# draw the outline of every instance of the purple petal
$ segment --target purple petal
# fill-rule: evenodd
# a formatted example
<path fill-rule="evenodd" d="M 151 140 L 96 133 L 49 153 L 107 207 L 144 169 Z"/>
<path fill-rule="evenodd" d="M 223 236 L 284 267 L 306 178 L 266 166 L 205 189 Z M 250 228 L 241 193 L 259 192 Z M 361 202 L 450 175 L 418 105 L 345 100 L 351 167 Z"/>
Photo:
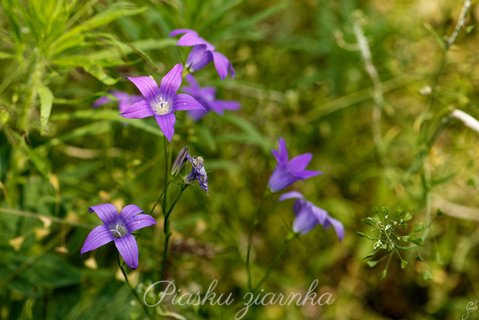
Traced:
<path fill-rule="evenodd" d="M 295 174 L 300 177 L 302 178 L 300 179 L 305 179 L 310 178 L 321 174 L 324 172 L 318 171 L 304 170 Z"/>
<path fill-rule="evenodd" d="M 132 269 L 138 269 L 138 254 L 139 256 L 138 247 L 136 241 L 133 235 L 128 234 L 124 236 L 119 238 L 114 238 L 114 242 L 120 254 L 124 260 L 127 265 Z"/>
<path fill-rule="evenodd" d="M 279 138 L 278 147 L 278 151 L 274 150 L 272 151 L 277 161 L 280 165 L 285 166 L 288 164 L 288 153 L 284 139 L 281 137 Z"/>
<path fill-rule="evenodd" d="M 289 186 L 295 182 L 300 179 L 295 177 L 292 175 L 282 167 L 279 164 L 273 172 L 270 178 L 268 183 L 271 191 L 276 192 L 281 190 Z"/>
<path fill-rule="evenodd" d="M 154 114 L 151 108 L 149 103 L 144 99 L 141 100 L 130 105 L 123 104 L 123 106 L 124 110 L 120 113 L 121 116 L 127 118 L 143 118 L 151 116 L 155 115 Z"/>
<path fill-rule="evenodd" d="M 182 82 L 182 76 L 183 68 L 182 64 L 177 64 L 162 78 L 160 86 L 160 91 L 164 100 L 169 100 L 173 98 L 175 94 L 178 90 Z"/>
<path fill-rule="evenodd" d="M 222 114 L 224 113 L 224 110 L 238 110 L 240 107 L 240 103 L 236 101 L 222 100 L 217 100 L 210 103 L 210 105 L 211 109 L 217 113 Z"/>
<path fill-rule="evenodd" d="M 191 72 L 195 72 L 203 68 L 207 65 L 213 60 L 213 56 L 210 50 L 207 50 L 207 49 L 206 45 L 201 45 L 197 46 L 194 46 L 187 57 L 186 66 Z"/>
<path fill-rule="evenodd" d="M 332 225 L 335 230 L 339 240 L 342 240 L 344 237 L 344 227 L 342 223 L 340 221 L 329 216 L 328 215 L 324 225 L 323 224 L 324 228 L 327 228 Z"/>
<path fill-rule="evenodd" d="M 192 74 L 188 74 L 187 76 L 186 74 L 186 79 L 188 83 L 191 87 L 195 89 L 199 89 L 200 87 L 197 81 L 193 75 Z"/>
<path fill-rule="evenodd" d="M 86 252 L 94 250 L 101 246 L 102 246 L 112 241 L 113 241 L 113 237 L 106 227 L 104 225 L 100 225 L 100 226 L 95 227 L 88 235 L 81 249 L 81 254 L 85 253 Z"/>
<path fill-rule="evenodd" d="M 310 206 L 311 210 L 311 213 L 315 216 L 319 223 L 323 224 L 326 222 L 328 215 L 327 211 L 323 210 L 325 209 L 320 208 L 309 202 L 308 202 Z"/>
<path fill-rule="evenodd" d="M 122 113 L 128 110 L 134 103 L 144 100 L 143 96 L 133 95 L 127 95 L 123 98 L 119 99 L 119 109 L 120 113 Z"/>
<path fill-rule="evenodd" d="M 298 232 L 302 234 L 304 234 L 310 231 L 311 230 L 319 223 L 315 215 L 312 214 L 310 208 L 306 205 L 302 205 L 304 206 L 301 206 L 299 211 L 295 212 L 296 214 L 295 221 L 294 219 L 293 226 L 293 230 L 294 232 Z"/>
<path fill-rule="evenodd" d="M 111 98 L 107 96 L 102 96 L 94 101 L 92 107 L 94 108 L 98 108 L 98 107 L 108 103 L 111 102 Z"/>
<path fill-rule="evenodd" d="M 120 213 L 121 218 L 123 219 L 125 223 L 134 217 L 134 216 L 144 212 L 139 206 L 133 204 L 129 204 L 122 209 Z"/>
<path fill-rule="evenodd" d="M 173 113 L 163 115 L 159 116 L 155 116 L 155 118 L 161 130 L 169 142 L 172 138 L 174 134 L 174 127 L 176 120 L 176 119 Z"/>
<path fill-rule="evenodd" d="M 288 166 L 289 170 L 293 172 L 298 172 L 304 170 L 312 159 L 312 154 L 310 153 L 306 153 L 295 157 L 290 160 Z"/>
<path fill-rule="evenodd" d="M 197 32 L 193 30 L 189 29 L 174 29 L 176 30 L 172 30 L 169 34 L 169 36 L 176 36 L 180 34 L 189 33 L 197 34 Z"/>
<path fill-rule="evenodd" d="M 202 110 L 206 111 L 204 107 L 195 99 L 189 95 L 185 94 L 178 94 L 173 104 L 173 108 L 175 111 L 178 110 Z"/>
<path fill-rule="evenodd" d="M 145 214 L 140 214 L 144 212 L 141 208 L 136 205 L 131 204 L 124 207 L 120 213 L 130 233 L 136 230 L 156 224 L 156 220 L 149 215 Z"/>
<path fill-rule="evenodd" d="M 214 52 L 213 55 L 213 59 L 215 67 L 221 79 L 224 80 L 228 74 L 229 71 L 231 75 L 233 78 L 234 76 L 234 70 L 229 60 L 222 54 L 218 52 Z"/>
<path fill-rule="evenodd" d="M 143 76 L 139 77 L 127 77 L 138 89 L 141 93 L 147 100 L 151 100 L 155 98 L 160 92 L 160 90 L 156 82 L 152 77 L 146 76 Z"/>
<path fill-rule="evenodd" d="M 154 218 L 147 214 L 139 214 L 129 219 L 126 224 L 129 231 L 132 232 L 145 227 L 151 226 L 156 224 L 156 220 Z"/>
<path fill-rule="evenodd" d="M 295 191 L 291 191 L 283 194 L 279 197 L 279 201 L 283 201 L 289 199 L 302 199 L 305 197 L 299 192 Z"/>
<path fill-rule="evenodd" d="M 92 213 L 96 213 L 97 215 L 105 225 L 107 225 L 111 223 L 114 223 L 119 217 L 116 207 L 112 204 L 100 204 L 102 205 L 98 205 L 89 207 L 89 212 Z"/>
<path fill-rule="evenodd" d="M 178 41 L 176 45 L 179 46 L 194 46 L 203 45 L 207 46 L 208 51 L 209 50 L 214 50 L 214 46 L 213 46 L 204 39 L 199 36 L 196 32 L 188 32 L 182 36 Z"/>
<path fill-rule="evenodd" d="M 196 121 L 200 120 L 202 118 L 206 115 L 207 111 L 199 110 L 190 110 L 188 113 L 191 118 Z"/>

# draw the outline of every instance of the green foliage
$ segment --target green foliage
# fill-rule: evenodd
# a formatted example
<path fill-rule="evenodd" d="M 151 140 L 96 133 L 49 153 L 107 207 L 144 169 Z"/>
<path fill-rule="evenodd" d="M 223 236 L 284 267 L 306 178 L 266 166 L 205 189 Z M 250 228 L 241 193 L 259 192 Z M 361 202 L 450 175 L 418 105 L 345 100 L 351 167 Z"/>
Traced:
<path fill-rule="evenodd" d="M 448 44 L 461 14 L 462 1 L 309 1 L 139 0 L 132 1 L 0 0 L 0 303 L 0 319 L 139 319 L 146 315 L 119 273 L 116 249 L 112 243 L 81 257 L 79 252 L 89 231 L 100 221 L 86 209 L 99 203 L 113 203 L 119 207 L 133 202 L 154 216 L 159 225 L 135 233 L 140 250 L 140 268 L 127 275 L 140 296 L 152 282 L 159 281 L 164 241 L 162 202 L 167 199 L 166 211 L 173 206 L 167 274 L 182 292 L 205 292 L 213 279 L 220 280 L 215 292 L 234 293 L 237 302 L 231 306 L 198 306 L 163 304 L 150 311 L 158 317 L 178 319 L 233 319 L 249 289 L 245 264 L 250 230 L 252 234 L 251 272 L 255 285 L 266 272 L 272 272 L 261 287 L 267 292 L 305 292 L 313 279 L 320 281 L 316 292 L 334 292 L 335 302 L 327 306 L 252 306 L 245 319 L 461 319 L 469 302 L 478 299 L 477 270 L 479 234 L 477 230 L 479 197 L 477 132 L 451 113 L 458 109 L 478 119 L 477 21 L 474 10 L 467 11 L 463 26 L 452 44 Z M 238 76 L 220 82 L 212 64 L 194 75 L 200 83 L 217 88 L 217 99 L 241 101 L 241 110 L 220 115 L 210 113 L 196 123 L 185 113 L 177 112 L 176 133 L 166 152 L 174 156 L 186 144 L 193 155 L 203 156 L 209 181 L 208 195 L 193 183 L 175 203 L 185 172 L 169 182 L 170 193 L 164 195 L 164 172 L 173 159 L 164 156 L 163 134 L 154 119 L 126 119 L 119 116 L 116 99 L 94 110 L 91 103 L 115 90 L 139 94 L 125 76 L 152 75 L 157 81 L 175 64 L 185 62 L 189 48 L 175 46 L 177 40 L 167 35 L 174 28 L 193 28 L 232 61 Z M 274 268 L 268 270 L 294 219 L 290 203 L 278 203 L 279 193 L 265 196 L 256 219 L 255 212 L 275 163 L 271 152 L 280 136 L 286 139 L 291 156 L 310 151 L 314 157 L 309 167 L 324 174 L 307 182 L 297 182 L 293 187 L 345 225 L 345 239 L 340 243 L 331 230 L 316 229 L 288 244 Z M 355 27 L 361 28 L 371 55 L 367 60 L 359 49 Z"/>
<path fill-rule="evenodd" d="M 419 225 L 413 228 L 408 228 L 408 222 L 413 218 L 410 213 L 399 208 L 392 212 L 386 207 L 374 208 L 374 216 L 363 218 L 363 223 L 371 227 L 371 231 L 368 233 L 357 232 L 358 235 L 366 238 L 373 242 L 372 247 L 372 252 L 364 258 L 369 266 L 374 267 L 382 261 L 387 259 L 386 266 L 381 274 L 381 278 L 385 277 L 392 257 L 396 255 L 399 259 L 401 268 L 404 270 L 409 263 L 402 257 L 401 252 L 414 249 L 418 246 L 422 246 L 422 239 L 417 236 L 418 232 L 422 231 L 423 227 Z"/>

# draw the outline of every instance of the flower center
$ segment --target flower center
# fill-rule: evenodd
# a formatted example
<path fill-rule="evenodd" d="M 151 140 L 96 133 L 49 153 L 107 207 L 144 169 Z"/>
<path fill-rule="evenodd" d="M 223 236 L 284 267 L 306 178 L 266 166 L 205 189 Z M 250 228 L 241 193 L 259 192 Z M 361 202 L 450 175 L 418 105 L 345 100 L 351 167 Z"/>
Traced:
<path fill-rule="evenodd" d="M 128 233 L 128 231 L 125 225 L 121 222 L 118 222 L 114 225 L 110 226 L 109 230 L 111 234 L 114 238 L 120 238 L 124 236 Z"/>
<path fill-rule="evenodd" d="M 153 112 L 158 115 L 163 115 L 167 114 L 171 112 L 171 108 L 169 103 L 161 97 L 160 97 L 156 99 L 155 100 L 151 105 Z"/>

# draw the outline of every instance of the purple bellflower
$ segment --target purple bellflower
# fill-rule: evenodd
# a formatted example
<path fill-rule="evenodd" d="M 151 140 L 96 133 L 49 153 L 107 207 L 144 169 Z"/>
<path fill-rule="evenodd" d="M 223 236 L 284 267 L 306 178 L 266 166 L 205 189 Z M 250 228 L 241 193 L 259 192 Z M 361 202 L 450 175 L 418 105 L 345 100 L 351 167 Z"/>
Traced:
<path fill-rule="evenodd" d="M 118 101 L 119 108 L 120 114 L 129 108 L 135 103 L 143 99 L 143 97 L 138 95 L 131 95 L 121 91 L 114 90 L 108 93 Z M 95 100 L 93 104 L 93 108 L 97 108 L 103 105 L 111 102 L 114 101 L 110 96 L 103 96 Z"/>
<path fill-rule="evenodd" d="M 198 181 L 200 188 L 206 192 L 208 192 L 208 179 L 206 171 L 204 167 L 204 161 L 203 157 L 199 156 L 191 156 L 188 151 L 188 147 L 183 147 L 178 154 L 172 166 L 171 174 L 174 175 L 178 174 L 181 170 L 186 162 L 187 160 L 192 164 L 192 169 L 190 173 L 184 178 L 185 184 L 191 184 L 194 180 Z"/>
<path fill-rule="evenodd" d="M 119 214 L 113 204 L 101 204 L 89 208 L 90 213 L 96 213 L 103 223 L 92 230 L 87 237 L 81 250 L 81 254 L 94 250 L 112 241 L 115 245 L 126 264 L 132 269 L 138 268 L 138 257 L 139 253 L 137 244 L 132 232 L 145 227 L 151 226 L 156 224 L 155 219 L 149 215 L 145 214 L 140 214 L 144 212 L 138 206 L 130 204 L 124 207 Z"/>
<path fill-rule="evenodd" d="M 280 196 L 279 200 L 282 201 L 289 199 L 297 199 L 294 204 L 293 209 L 296 216 L 293 225 L 293 231 L 296 233 L 304 234 L 312 230 L 316 225 L 321 224 L 325 230 L 326 229 L 332 226 L 334 228 L 339 239 L 342 240 L 344 236 L 344 227 L 341 222 L 333 218 L 324 210 L 316 206 L 312 203 L 304 199 L 303 195 L 300 193 L 295 191 L 291 191 Z"/>
<path fill-rule="evenodd" d="M 192 73 L 203 68 L 212 61 L 221 79 L 223 80 L 230 74 L 231 78 L 235 76 L 235 71 L 230 61 L 222 54 L 216 51 L 214 46 L 198 35 L 196 31 L 188 29 L 175 29 L 168 34 L 171 36 L 184 35 L 177 41 L 177 46 L 191 46 L 193 47 L 187 58 L 186 65 L 187 69 Z"/>
<path fill-rule="evenodd" d="M 192 169 L 188 176 L 185 178 L 185 182 L 188 184 L 195 180 L 197 180 L 200 187 L 200 188 L 206 192 L 208 192 L 208 180 L 206 171 L 204 165 L 204 161 L 203 157 L 197 156 L 199 157 L 193 156 L 195 157 L 189 157 L 188 159 L 192 165 Z"/>
<path fill-rule="evenodd" d="M 303 180 L 323 173 L 319 171 L 304 170 L 312 159 L 312 155 L 309 153 L 302 154 L 289 160 L 286 144 L 283 138 L 279 138 L 279 146 L 278 150 L 273 150 L 272 152 L 277 161 L 277 166 L 273 172 L 269 180 L 269 187 L 272 192 L 277 192 L 289 186 L 299 180 Z"/>
<path fill-rule="evenodd" d="M 209 111 L 213 111 L 218 114 L 223 114 L 225 110 L 238 110 L 240 106 L 239 102 L 235 101 L 227 100 L 216 100 L 216 89 L 213 87 L 200 87 L 193 75 L 189 74 L 186 77 L 186 79 L 190 85 L 183 87 L 183 91 L 189 94 L 197 100 L 205 109 L 205 111 L 201 110 L 192 110 L 188 111 L 189 115 L 195 120 L 199 120 Z"/>
<path fill-rule="evenodd" d="M 128 77 L 129 80 L 136 86 L 143 96 L 141 100 L 129 106 L 120 115 L 126 118 L 142 118 L 154 116 L 161 130 L 169 142 L 174 134 L 174 127 L 176 120 L 174 112 L 182 110 L 204 110 L 203 106 L 191 96 L 186 94 L 176 94 L 181 84 L 183 68 L 182 64 L 177 64 L 162 78 L 159 88 L 156 82 L 152 77 L 145 76 L 139 77 Z"/>

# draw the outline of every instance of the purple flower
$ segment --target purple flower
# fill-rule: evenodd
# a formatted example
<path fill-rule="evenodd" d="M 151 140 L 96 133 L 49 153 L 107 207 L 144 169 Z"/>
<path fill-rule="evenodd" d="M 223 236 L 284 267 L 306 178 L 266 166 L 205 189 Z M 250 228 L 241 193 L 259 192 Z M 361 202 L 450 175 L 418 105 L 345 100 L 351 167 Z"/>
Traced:
<path fill-rule="evenodd" d="M 205 168 L 204 167 L 204 161 L 203 157 L 198 157 L 194 156 L 194 157 L 189 156 L 187 159 L 189 160 L 192 166 L 192 169 L 188 176 L 185 178 L 185 182 L 188 184 L 195 180 L 197 180 L 200 187 L 200 188 L 206 192 L 208 192 L 208 180 Z"/>
<path fill-rule="evenodd" d="M 114 242 L 116 247 L 126 263 L 132 269 L 138 268 L 138 246 L 132 232 L 145 227 L 151 226 L 156 224 L 155 219 L 149 215 L 140 213 L 144 212 L 138 206 L 130 204 L 124 207 L 119 214 L 113 204 L 101 204 L 89 208 L 90 213 L 96 213 L 103 223 L 92 230 L 87 237 L 81 250 L 81 254 L 94 250 L 112 241 Z"/>
<path fill-rule="evenodd" d="M 138 95 L 131 95 L 124 92 L 114 90 L 108 93 L 112 96 L 115 97 L 118 102 L 119 106 L 119 110 L 121 113 L 131 107 L 134 103 L 139 101 L 143 99 L 143 97 Z M 111 97 L 109 96 L 103 96 L 95 100 L 93 104 L 93 108 L 98 108 L 98 107 L 111 102 L 113 101 Z"/>
<path fill-rule="evenodd" d="M 120 115 L 126 118 L 142 118 L 154 116 L 159 126 L 166 138 L 170 141 L 174 134 L 174 127 L 176 120 L 174 112 L 181 110 L 204 110 L 203 106 L 192 97 L 186 94 L 176 94 L 181 84 L 183 68 L 181 64 L 177 64 L 162 78 L 159 88 L 156 82 L 152 77 L 145 76 L 139 77 L 127 77 L 139 90 L 143 97 L 140 101 L 128 106 Z"/>
<path fill-rule="evenodd" d="M 293 207 L 296 216 L 293 225 L 293 231 L 297 233 L 304 234 L 313 229 L 316 225 L 321 224 L 325 230 L 326 229 L 332 226 L 334 228 L 339 239 L 342 240 L 344 236 L 344 227 L 341 222 L 333 218 L 324 210 L 316 206 L 312 203 L 304 199 L 303 195 L 300 193 L 295 191 L 291 191 L 280 196 L 279 200 L 282 201 L 295 198 L 296 200 Z"/>
<path fill-rule="evenodd" d="M 203 157 L 199 156 L 191 156 L 188 151 L 188 147 L 183 147 L 178 154 L 172 166 L 171 174 L 174 175 L 178 174 L 181 170 L 186 162 L 187 160 L 192 164 L 192 169 L 190 173 L 186 176 L 184 180 L 186 184 L 190 184 L 195 180 L 197 180 L 201 189 L 208 192 L 208 180 L 206 171 L 204 167 L 204 161 Z"/>
<path fill-rule="evenodd" d="M 189 94 L 195 98 L 200 104 L 202 104 L 205 110 L 192 110 L 188 112 L 191 117 L 195 120 L 199 120 L 209 111 L 213 111 L 219 114 L 223 114 L 225 110 L 238 110 L 240 106 L 239 102 L 235 101 L 227 100 L 216 100 L 216 89 L 213 87 L 200 87 L 193 75 L 190 74 L 186 76 L 186 79 L 190 85 L 183 88 L 183 91 Z"/>
<path fill-rule="evenodd" d="M 288 153 L 285 142 L 283 138 L 279 138 L 279 147 L 277 151 L 273 150 L 272 152 L 278 163 L 276 168 L 269 179 L 269 187 L 272 192 L 277 192 L 289 186 L 299 180 L 303 180 L 320 174 L 323 172 L 317 171 L 304 170 L 312 159 L 312 154 L 307 153 L 297 156 L 290 160 L 288 158 Z"/>
<path fill-rule="evenodd" d="M 235 75 L 235 71 L 230 61 L 222 54 L 216 51 L 215 52 L 215 47 L 204 39 L 200 37 L 196 31 L 188 29 L 175 29 L 168 35 L 173 36 L 184 34 L 177 42 L 177 46 L 191 46 L 193 47 L 187 59 L 186 64 L 187 69 L 191 72 L 194 72 L 203 68 L 213 60 L 216 69 L 221 79 L 224 80 L 229 73 L 233 78 Z"/>

